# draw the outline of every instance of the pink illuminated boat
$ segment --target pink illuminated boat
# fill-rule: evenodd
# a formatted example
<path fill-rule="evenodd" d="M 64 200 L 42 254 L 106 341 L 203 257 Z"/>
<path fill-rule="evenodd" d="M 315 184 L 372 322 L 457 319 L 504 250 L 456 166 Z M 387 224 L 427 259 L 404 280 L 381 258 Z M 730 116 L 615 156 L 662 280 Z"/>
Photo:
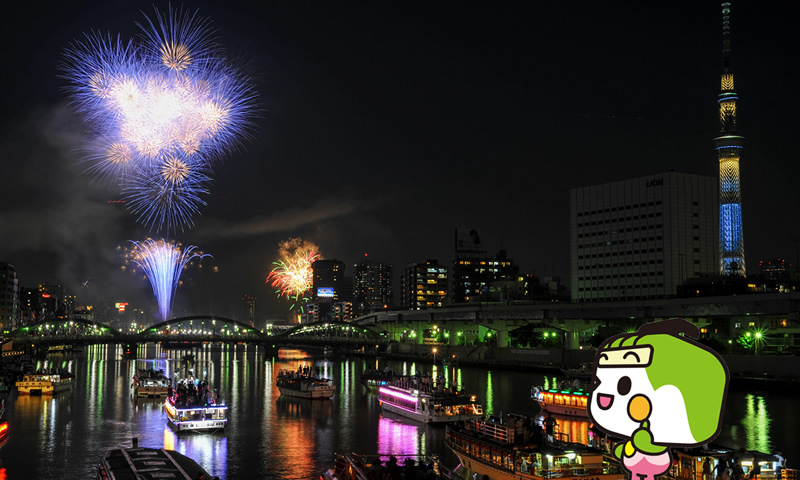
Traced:
<path fill-rule="evenodd" d="M 407 417 L 425 423 L 442 423 L 481 419 L 483 415 L 482 405 L 476 402 L 476 396 L 470 396 L 459 393 L 430 391 L 423 391 L 415 389 L 410 389 L 387 385 L 379 387 L 379 400 L 383 410 Z"/>

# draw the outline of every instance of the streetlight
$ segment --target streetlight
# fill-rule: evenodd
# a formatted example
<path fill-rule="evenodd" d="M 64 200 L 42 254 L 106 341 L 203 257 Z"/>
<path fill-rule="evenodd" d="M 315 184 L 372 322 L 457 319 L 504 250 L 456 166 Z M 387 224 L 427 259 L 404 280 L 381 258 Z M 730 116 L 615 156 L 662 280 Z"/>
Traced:
<path fill-rule="evenodd" d="M 436 358 L 437 348 L 434 347 L 432 350 L 433 356 L 433 364 L 435 367 L 436 362 Z"/>

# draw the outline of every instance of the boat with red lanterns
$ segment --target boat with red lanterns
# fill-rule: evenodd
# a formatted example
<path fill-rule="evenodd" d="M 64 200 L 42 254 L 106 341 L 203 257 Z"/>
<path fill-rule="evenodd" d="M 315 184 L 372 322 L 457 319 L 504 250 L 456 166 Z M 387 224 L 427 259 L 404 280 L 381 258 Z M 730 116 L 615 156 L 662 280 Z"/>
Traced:
<path fill-rule="evenodd" d="M 447 426 L 445 444 L 458 458 L 468 477 L 475 475 L 479 478 L 487 478 L 503 480 L 542 480 L 552 478 L 563 480 L 622 480 L 626 477 L 620 465 L 601 450 L 571 441 L 567 434 L 559 434 L 549 441 L 542 428 L 535 424 L 533 419 L 519 415 L 510 414 L 503 418 L 492 417 L 486 420 L 467 422 Z"/>
<path fill-rule="evenodd" d="M 543 410 L 556 414 L 583 417 L 588 417 L 587 408 L 590 395 L 589 387 L 582 385 L 568 383 L 564 382 L 556 388 L 546 388 L 538 386 L 531 387 L 531 399 L 535 400 Z"/>

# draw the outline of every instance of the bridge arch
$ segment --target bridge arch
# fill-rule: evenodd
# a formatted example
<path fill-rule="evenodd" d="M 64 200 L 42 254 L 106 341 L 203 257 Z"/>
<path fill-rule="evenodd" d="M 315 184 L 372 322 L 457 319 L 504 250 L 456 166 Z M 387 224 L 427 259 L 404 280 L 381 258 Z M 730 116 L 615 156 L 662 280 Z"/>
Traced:
<path fill-rule="evenodd" d="M 108 325 L 88 320 L 77 316 L 76 318 L 66 319 L 45 320 L 33 323 L 16 329 L 10 332 L 10 338 L 19 340 L 34 337 L 58 338 L 61 337 L 68 339 L 79 337 L 91 337 L 95 336 L 116 338 L 121 335 L 118 330 Z"/>
<path fill-rule="evenodd" d="M 350 322 L 324 321 L 307 324 L 301 324 L 283 331 L 274 335 L 276 339 L 282 338 L 293 339 L 301 338 L 305 337 L 316 338 L 322 337 L 372 339 L 380 341 L 389 340 L 384 331 L 376 329 L 371 326 L 356 325 Z"/>
<path fill-rule="evenodd" d="M 141 341 L 180 340 L 187 337 L 211 341 L 221 339 L 240 339 L 244 340 L 261 338 L 261 332 L 248 324 L 224 317 L 209 315 L 195 315 L 175 318 L 153 325 L 140 333 Z"/>

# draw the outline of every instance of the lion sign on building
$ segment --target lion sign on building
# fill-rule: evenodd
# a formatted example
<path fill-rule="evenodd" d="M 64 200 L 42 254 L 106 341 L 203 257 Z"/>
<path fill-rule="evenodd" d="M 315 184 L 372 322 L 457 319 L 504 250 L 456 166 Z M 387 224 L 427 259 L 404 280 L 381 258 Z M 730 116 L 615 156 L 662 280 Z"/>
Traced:
<path fill-rule="evenodd" d="M 695 341 L 699 334 L 697 327 L 682 319 L 676 318 L 642 325 L 636 333 L 628 333 L 611 337 L 602 344 L 596 355 L 594 375 L 588 413 L 596 427 L 613 437 L 619 437 L 624 439 L 613 447 L 613 454 L 631 474 L 631 480 L 651 480 L 667 471 L 671 465 L 670 447 L 693 447 L 708 443 L 717 436 L 720 430 L 729 378 L 727 366 L 717 353 Z"/>

